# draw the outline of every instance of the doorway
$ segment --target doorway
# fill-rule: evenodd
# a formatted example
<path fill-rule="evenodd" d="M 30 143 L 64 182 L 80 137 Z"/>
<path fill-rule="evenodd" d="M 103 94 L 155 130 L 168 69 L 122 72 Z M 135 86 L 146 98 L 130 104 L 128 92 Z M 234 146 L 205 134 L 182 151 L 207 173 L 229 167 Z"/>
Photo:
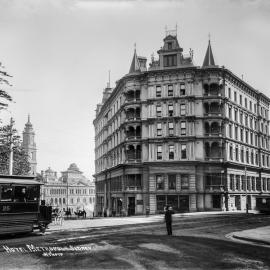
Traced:
<path fill-rule="evenodd" d="M 179 211 L 184 212 L 188 212 L 189 210 L 189 196 L 187 195 L 183 195 L 185 196 L 179 196 Z"/>
<path fill-rule="evenodd" d="M 220 210 L 221 206 L 221 196 L 219 195 L 212 195 L 213 208 L 219 208 Z"/>
<path fill-rule="evenodd" d="M 128 197 L 128 214 L 129 216 L 134 215 L 135 215 L 135 197 Z"/>

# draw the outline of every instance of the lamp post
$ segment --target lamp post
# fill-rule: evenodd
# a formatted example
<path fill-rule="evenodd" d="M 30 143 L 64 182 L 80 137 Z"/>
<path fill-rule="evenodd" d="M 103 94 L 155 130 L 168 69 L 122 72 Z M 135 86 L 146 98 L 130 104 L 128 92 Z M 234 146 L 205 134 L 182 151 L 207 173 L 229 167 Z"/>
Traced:
<path fill-rule="evenodd" d="M 68 184 L 68 179 L 67 182 L 67 203 L 66 201 L 67 209 L 67 213 L 69 209 L 68 208 L 68 191 L 69 193 Z"/>
<path fill-rule="evenodd" d="M 246 188 L 246 192 L 245 197 L 246 195 L 246 214 L 248 214 L 248 205 L 249 207 L 248 200 L 247 190 L 248 186 L 247 181 L 247 176 L 246 165 L 245 167 L 245 176 Z"/>

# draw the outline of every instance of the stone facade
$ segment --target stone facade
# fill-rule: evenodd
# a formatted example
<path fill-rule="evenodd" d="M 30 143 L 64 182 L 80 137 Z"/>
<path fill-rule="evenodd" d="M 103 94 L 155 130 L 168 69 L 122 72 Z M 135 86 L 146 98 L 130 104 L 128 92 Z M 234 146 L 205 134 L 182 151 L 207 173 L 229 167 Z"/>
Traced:
<path fill-rule="evenodd" d="M 76 164 L 72 163 L 66 171 L 62 172 L 62 176 L 59 178 L 57 177 L 57 173 L 50 168 L 40 173 L 44 182 L 41 193 L 41 199 L 45 201 L 46 204 L 65 211 L 70 208 L 72 214 L 77 211 L 85 209 L 88 215 L 92 215 L 94 211 L 95 199 L 95 184 L 87 179 L 79 170 Z"/>
<path fill-rule="evenodd" d="M 170 32 L 164 39 L 163 47 L 158 51 L 159 60 L 152 59 L 147 71 L 146 66 L 146 58 L 138 56 L 135 50 L 129 73 L 118 81 L 114 90 L 108 86 L 104 91 L 102 103 L 97 105 L 95 121 L 95 157 L 96 211 L 98 215 L 145 214 L 148 209 L 153 213 L 162 212 L 165 205 L 172 205 L 175 211 L 233 210 L 246 208 L 246 197 L 249 209 L 255 209 L 255 195 L 270 192 L 269 147 L 269 98 L 246 83 L 224 67 L 220 67 L 215 64 L 210 42 L 210 40 L 202 67 L 194 66 L 192 50 L 188 56 L 183 55 L 183 50 L 179 45 L 176 34 Z"/>

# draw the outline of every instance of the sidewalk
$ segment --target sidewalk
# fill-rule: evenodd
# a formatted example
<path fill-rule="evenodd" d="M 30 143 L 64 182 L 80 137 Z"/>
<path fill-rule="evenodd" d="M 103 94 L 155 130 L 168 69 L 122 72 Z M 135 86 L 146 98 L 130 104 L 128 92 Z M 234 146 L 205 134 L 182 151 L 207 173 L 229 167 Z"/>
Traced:
<path fill-rule="evenodd" d="M 49 228 L 45 231 L 50 232 L 59 231 L 63 231 L 70 230 L 68 231 L 91 228 L 107 227 L 124 225 L 137 224 L 151 223 L 158 222 L 163 222 L 164 218 L 163 213 L 158 215 L 150 215 L 147 217 L 144 215 L 140 216 L 122 217 L 105 217 L 107 218 L 100 217 L 92 219 L 64 220 L 62 225 L 53 224 L 53 223 L 49 224 Z M 240 212 L 231 212 L 214 211 L 210 212 L 205 212 L 179 213 L 174 215 L 174 217 L 181 217 L 209 215 L 242 213 Z"/>
<path fill-rule="evenodd" d="M 249 241 L 257 243 L 269 245 L 270 247 L 270 226 L 263 226 L 265 227 L 260 227 L 253 229 L 236 232 L 233 232 L 232 235 L 235 238 L 240 240 Z"/>

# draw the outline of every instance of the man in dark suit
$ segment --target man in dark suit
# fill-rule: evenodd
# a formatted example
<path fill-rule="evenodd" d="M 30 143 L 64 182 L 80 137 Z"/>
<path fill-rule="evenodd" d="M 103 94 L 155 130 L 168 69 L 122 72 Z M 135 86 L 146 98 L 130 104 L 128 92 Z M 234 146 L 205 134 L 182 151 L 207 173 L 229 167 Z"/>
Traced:
<path fill-rule="evenodd" d="M 165 214 L 165 219 L 167 231 L 168 235 L 172 235 L 172 214 L 174 214 L 172 207 L 166 207 Z"/>

